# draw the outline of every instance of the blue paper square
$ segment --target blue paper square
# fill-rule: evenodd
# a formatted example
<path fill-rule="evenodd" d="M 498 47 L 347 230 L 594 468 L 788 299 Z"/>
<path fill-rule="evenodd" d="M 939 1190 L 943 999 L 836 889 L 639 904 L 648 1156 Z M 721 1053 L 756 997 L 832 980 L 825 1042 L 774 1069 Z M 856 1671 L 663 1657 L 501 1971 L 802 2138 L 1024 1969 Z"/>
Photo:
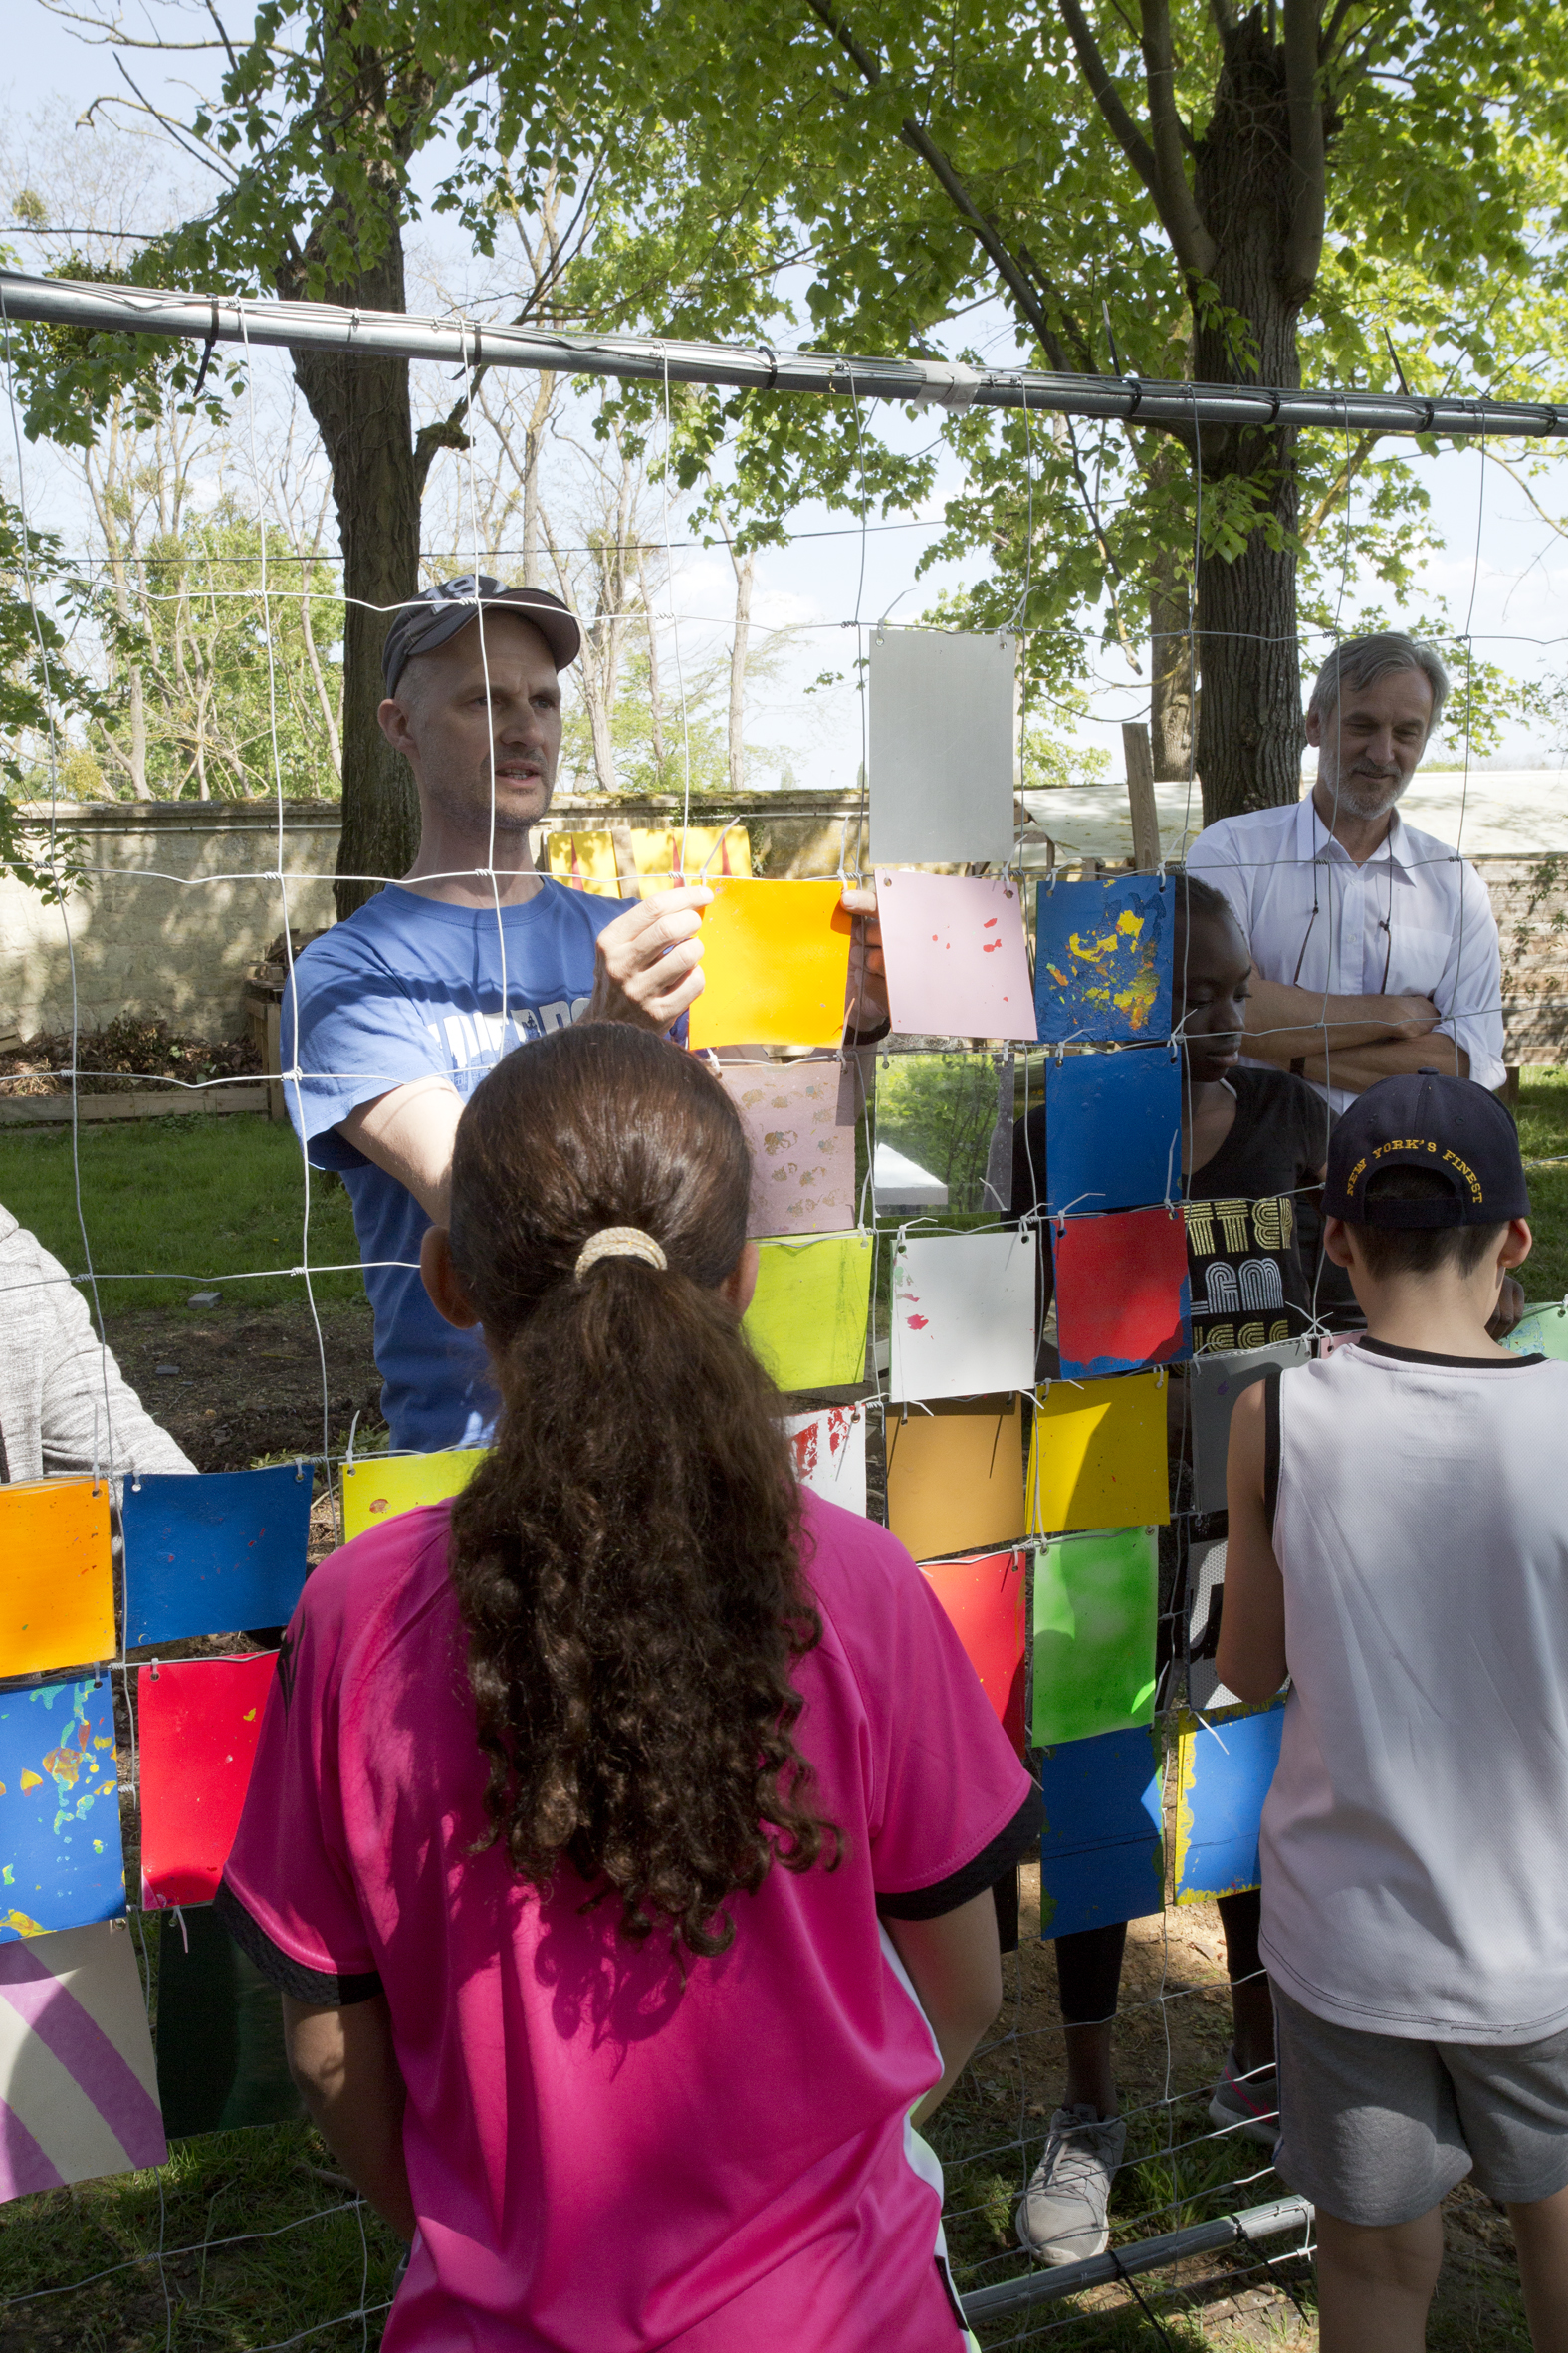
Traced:
<path fill-rule="evenodd" d="M 108 1678 L 32 1686 L 0 1693 L 0 1943 L 39 1933 L 71 1929 L 122 1916 L 126 1910 L 111 1683 Z"/>
<path fill-rule="evenodd" d="M 1041 1841 L 1041 1937 L 1046 1940 L 1161 1912 L 1164 1905 L 1164 1863 L 1162 1829 L 1162 1775 L 1157 1732 L 1139 1729 L 1063 1744 L 1043 1752 L 1040 1776 L 1047 1821 Z"/>
<path fill-rule="evenodd" d="M 1184 1739 L 1178 1823 L 1176 1901 L 1197 1901 L 1256 1887 L 1260 1881 L 1259 1836 L 1261 1811 L 1278 1762 L 1285 1704 L 1282 1698 L 1259 1713 L 1230 1718 L 1213 1730 L 1202 1726 Z"/>
<path fill-rule="evenodd" d="M 264 1470 L 197 1475 L 144 1475 L 137 1484 L 125 1481 L 122 1508 L 125 1565 L 127 1647 L 284 1624 L 291 1617 L 306 1575 L 312 1482 L 308 1471 L 285 1465 Z"/>
<path fill-rule="evenodd" d="M 1046 1213 L 1091 1214 L 1150 1206 L 1182 1197 L 1181 1124 L 1182 1086 L 1180 1063 L 1168 1046 L 1142 1051 L 1086 1055 L 1045 1061 Z"/>
<path fill-rule="evenodd" d="M 1174 895 L 1158 876 L 1135 874 L 1108 879 L 1037 885 L 1036 901 L 1035 992 L 1039 1037 L 1045 1043 L 1127 1042 L 1146 1045 L 1166 1041 L 1171 1033 Z"/>

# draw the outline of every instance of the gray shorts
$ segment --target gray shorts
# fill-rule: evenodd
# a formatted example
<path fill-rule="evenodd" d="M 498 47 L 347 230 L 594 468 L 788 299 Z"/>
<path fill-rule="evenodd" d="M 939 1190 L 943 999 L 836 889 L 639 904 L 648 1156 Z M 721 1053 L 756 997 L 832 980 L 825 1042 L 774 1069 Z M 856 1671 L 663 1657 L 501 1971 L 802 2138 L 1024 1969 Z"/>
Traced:
<path fill-rule="evenodd" d="M 1466 2176 L 1502 2204 L 1525 2204 L 1551 2196 L 1568 2185 L 1568 2030 L 1524 2046 L 1426 2042 L 1346 2028 L 1311 2014 L 1273 1984 L 1281 2130 L 1274 2163 L 1289 2187 L 1341 2220 L 1373 2229 L 1409 2222 L 1429 2211 Z"/>

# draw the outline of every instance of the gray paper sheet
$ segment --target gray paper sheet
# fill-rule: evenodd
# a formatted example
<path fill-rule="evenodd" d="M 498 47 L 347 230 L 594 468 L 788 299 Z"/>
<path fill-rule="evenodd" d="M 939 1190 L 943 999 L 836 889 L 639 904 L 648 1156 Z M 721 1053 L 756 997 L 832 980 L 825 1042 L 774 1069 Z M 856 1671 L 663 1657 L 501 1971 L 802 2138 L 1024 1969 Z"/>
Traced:
<path fill-rule="evenodd" d="M 1303 1338 L 1279 1342 L 1259 1349 L 1195 1356 L 1188 1370 L 1194 1473 L 1193 1510 L 1204 1513 L 1226 1509 L 1226 1469 L 1231 1415 L 1237 1396 L 1271 1368 L 1303 1364 L 1310 1354 L 1310 1341 Z"/>
<path fill-rule="evenodd" d="M 874 863 L 911 865 L 1008 861 L 1013 854 L 1013 799 L 1015 779 L 1014 637 L 1008 631 L 980 636 L 878 627 L 871 632 L 869 652 L 869 810 L 871 853 Z"/>

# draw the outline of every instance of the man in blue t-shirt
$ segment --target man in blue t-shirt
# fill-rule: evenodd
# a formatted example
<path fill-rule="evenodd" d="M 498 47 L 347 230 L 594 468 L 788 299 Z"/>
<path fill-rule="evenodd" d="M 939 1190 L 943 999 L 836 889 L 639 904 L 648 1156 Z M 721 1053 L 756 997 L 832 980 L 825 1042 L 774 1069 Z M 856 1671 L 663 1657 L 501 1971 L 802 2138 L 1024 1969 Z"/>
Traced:
<path fill-rule="evenodd" d="M 714 895 L 701 885 L 671 889 L 630 905 L 567 889 L 535 870 L 530 834 L 549 809 L 561 739 L 560 672 L 577 657 L 581 634 L 567 607 L 548 592 L 471 575 L 429 590 L 398 612 L 384 640 L 381 730 L 408 762 L 419 794 L 422 839 L 411 870 L 302 952 L 284 1010 L 285 1096 L 312 1165 L 341 1172 L 352 1203 L 393 1448 L 425 1450 L 485 1443 L 497 1409 L 481 1335 L 447 1325 L 427 1297 L 418 1269 L 424 1231 L 443 1220 L 453 1141 L 465 1100 L 503 1053 L 576 1019 L 621 1020 L 669 1033 L 701 991 L 701 910 Z M 857 1017 L 886 1028 L 875 923 L 869 925 Z M 871 893 L 844 893 L 852 912 L 873 912 Z"/>

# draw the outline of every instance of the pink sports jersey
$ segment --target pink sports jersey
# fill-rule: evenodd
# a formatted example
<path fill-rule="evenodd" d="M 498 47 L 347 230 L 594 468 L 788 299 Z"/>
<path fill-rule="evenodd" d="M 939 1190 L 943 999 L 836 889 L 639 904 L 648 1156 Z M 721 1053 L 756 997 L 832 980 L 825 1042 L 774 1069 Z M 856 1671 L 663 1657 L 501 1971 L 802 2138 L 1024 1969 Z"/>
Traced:
<path fill-rule="evenodd" d="M 939 2249 L 941 2172 L 905 2119 L 941 2071 L 933 2037 L 877 1915 L 931 1918 L 985 1889 L 1033 1842 L 1038 1802 L 941 1607 L 902 1546 L 877 1525 L 805 1495 L 802 1554 L 823 1622 L 823 1641 L 792 1670 L 805 1704 L 794 1738 L 816 1771 L 814 1802 L 845 1834 L 837 1870 L 772 1871 L 758 1894 L 731 1899 L 738 1935 L 726 1955 L 676 1966 L 619 1939 L 614 1898 L 584 1913 L 585 1886 L 564 1861 L 549 1898 L 518 1883 L 498 1845 L 471 1852 L 487 1824 L 463 1630 L 446 1571 L 448 1506 L 418 1511 L 358 1537 L 312 1575 L 286 1639 L 242 1822 L 218 1901 L 231 1929 L 275 1981 L 307 2002 L 386 1997 L 407 2093 L 403 2144 L 419 2235 L 385 2332 L 386 2353 L 637 2353 L 676 2346 L 684 2353 L 955 2353 L 964 2339 Z"/>

